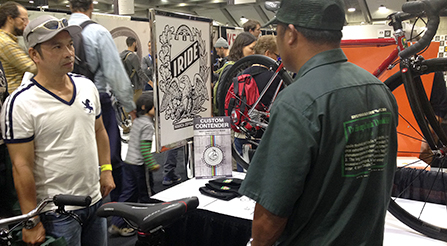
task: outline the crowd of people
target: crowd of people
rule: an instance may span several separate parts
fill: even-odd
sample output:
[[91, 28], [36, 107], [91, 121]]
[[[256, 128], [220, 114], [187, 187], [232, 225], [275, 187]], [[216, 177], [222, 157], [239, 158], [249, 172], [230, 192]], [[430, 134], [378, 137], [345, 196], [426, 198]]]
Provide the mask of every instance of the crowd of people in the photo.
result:
[[[93, 199], [88, 208], [68, 207], [82, 223], [70, 216], [57, 214], [49, 207], [46, 213], [32, 219], [33, 224], [22, 230], [23, 241], [32, 245], [41, 244], [47, 235], [57, 238], [64, 237], [68, 245], [107, 245], [107, 224], [105, 219], [96, 216], [95, 212], [108, 195], [113, 202], [148, 202], [150, 196], [154, 194], [152, 172], [163, 168], [163, 185], [170, 185], [182, 179], [175, 172], [178, 149], [170, 150], [163, 165], [157, 163], [151, 151], [154, 132], [154, 102], [151, 90], [153, 86], [154, 59], [149, 55], [140, 60], [136, 54], [137, 40], [131, 36], [126, 39], [127, 49], [119, 53], [108, 30], [96, 22], [80, 29], [80, 24], [91, 19], [94, 5], [91, 0], [70, 0], [71, 15], [69, 21], [43, 14], [30, 22], [26, 9], [18, 3], [8, 2], [0, 6], [0, 98], [3, 103], [1, 116], [0, 163], [2, 194], [0, 216], [10, 216], [31, 211], [42, 198], [56, 194], [90, 195]], [[288, 70], [297, 74], [294, 83], [281, 91], [271, 110], [269, 124], [239, 191], [256, 202], [252, 228], [251, 245], [382, 245], [384, 222], [396, 163], [397, 143], [397, 104], [389, 89], [375, 77], [357, 66], [348, 62], [340, 46], [345, 18], [344, 5], [341, 0], [283, 0], [275, 18], [267, 24], [277, 24], [277, 36], [267, 35], [261, 36], [261, 23], [250, 19], [231, 45], [223, 38], [219, 38], [214, 46], [220, 61], [215, 68], [213, 114], [219, 101], [216, 90], [234, 63], [246, 56], [255, 54], [264, 55], [275, 60], [281, 59]], [[344, 155], [348, 151], [360, 151], [354, 147], [379, 138], [384, 144], [372, 147], [385, 154], [382, 159], [371, 159], [373, 168], [359, 167], [360, 171], [350, 171], [349, 166], [357, 163], [345, 163]], [[129, 133], [128, 152], [123, 162], [121, 155], [121, 135], [108, 87], [134, 121]], [[75, 65], [73, 37], [79, 33], [83, 35], [89, 70], [95, 72], [93, 84], [84, 76], [70, 73]], [[254, 78], [261, 91], [272, 74], [265, 67], [253, 65], [242, 73], [256, 73]], [[114, 235], [129, 236], [136, 232], [118, 217], [113, 219], [108, 231]], [[384, 123], [366, 132], [345, 131], [346, 124], [364, 124], [370, 117]], [[239, 152], [247, 142], [244, 135], [235, 135], [235, 143]], [[27, 52], [18, 45], [17, 36], [23, 36]], [[267, 92], [265, 100], [273, 96], [272, 92]], [[353, 231], [359, 232], [355, 238], [351, 236]], [[238, 163], [237, 171], [244, 171]]]

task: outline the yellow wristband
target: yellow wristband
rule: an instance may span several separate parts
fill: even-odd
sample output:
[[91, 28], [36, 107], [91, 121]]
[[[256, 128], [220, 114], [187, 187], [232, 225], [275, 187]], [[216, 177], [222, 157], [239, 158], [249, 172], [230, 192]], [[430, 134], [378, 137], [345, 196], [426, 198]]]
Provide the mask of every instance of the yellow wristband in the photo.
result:
[[101, 166], [101, 172], [106, 171], [110, 171], [108, 170], [112, 171], [112, 165], [110, 164], [104, 164], [102, 165]]

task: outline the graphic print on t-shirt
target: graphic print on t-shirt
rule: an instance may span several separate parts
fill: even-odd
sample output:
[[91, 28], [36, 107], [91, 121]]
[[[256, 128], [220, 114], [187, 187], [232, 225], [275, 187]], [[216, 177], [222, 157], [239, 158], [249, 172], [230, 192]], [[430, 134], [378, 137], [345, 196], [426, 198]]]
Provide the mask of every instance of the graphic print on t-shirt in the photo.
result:
[[355, 177], [357, 178], [368, 177], [372, 171], [381, 171], [387, 164], [385, 161], [388, 153], [389, 137], [391, 127], [390, 127], [392, 116], [390, 112], [386, 112], [387, 108], [382, 108], [351, 116], [351, 120], [344, 123], [344, 130], [346, 142], [345, 151], [342, 161], [342, 177]]

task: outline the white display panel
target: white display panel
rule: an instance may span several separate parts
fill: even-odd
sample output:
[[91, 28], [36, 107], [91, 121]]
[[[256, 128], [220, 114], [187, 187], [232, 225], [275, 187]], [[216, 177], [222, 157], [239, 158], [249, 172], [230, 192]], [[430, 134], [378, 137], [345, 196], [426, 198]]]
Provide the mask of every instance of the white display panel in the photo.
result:
[[193, 16], [181, 15], [151, 10], [152, 39], [155, 43], [156, 59], [156, 78], [157, 83], [155, 87], [156, 92], [157, 120], [156, 125], [157, 137], [157, 150], [164, 146], [183, 141], [194, 136], [193, 121], [194, 117], [211, 117], [211, 63], [210, 59], [211, 41], [211, 19], [198, 18]]

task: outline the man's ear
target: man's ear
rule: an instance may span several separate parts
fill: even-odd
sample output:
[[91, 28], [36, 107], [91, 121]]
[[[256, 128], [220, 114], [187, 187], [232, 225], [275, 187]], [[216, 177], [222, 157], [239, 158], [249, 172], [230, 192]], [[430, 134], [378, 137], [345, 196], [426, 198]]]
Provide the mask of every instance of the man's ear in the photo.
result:
[[287, 43], [292, 46], [296, 45], [299, 40], [298, 41], [299, 35], [297, 34], [299, 34], [294, 25], [290, 24], [289, 24], [287, 29], [286, 30]]
[[29, 55], [31, 59], [35, 62], [37, 61], [35, 60], [36, 58], [39, 59], [40, 57], [38, 52], [34, 48], [30, 47], [28, 50]]

